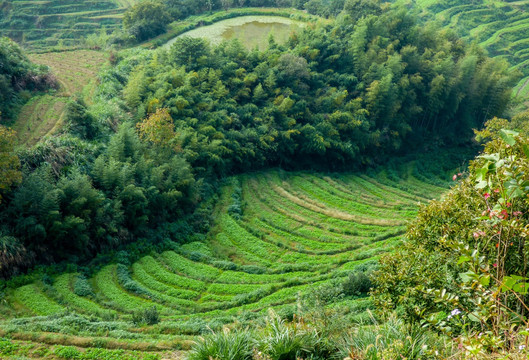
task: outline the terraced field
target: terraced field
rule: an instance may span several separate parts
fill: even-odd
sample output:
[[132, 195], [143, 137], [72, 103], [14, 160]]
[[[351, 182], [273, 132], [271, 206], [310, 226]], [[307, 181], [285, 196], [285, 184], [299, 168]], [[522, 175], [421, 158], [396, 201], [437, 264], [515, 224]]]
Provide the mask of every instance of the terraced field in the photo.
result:
[[524, 76], [515, 89], [515, 93], [526, 100], [529, 92], [527, 86], [529, 82], [529, 0], [515, 1], [484, 0], [467, 2], [461, 5], [453, 6], [447, 1], [440, 2], [428, 0], [417, 0], [416, 5], [422, 10], [424, 17], [436, 19], [443, 26], [453, 29], [466, 40], [476, 42], [487, 50], [491, 56], [499, 57], [507, 59], [513, 67], [520, 70]]
[[90, 103], [97, 85], [97, 73], [101, 66], [107, 59], [106, 53], [100, 51], [86, 50], [75, 50], [77, 51], [55, 52], [30, 55], [31, 60], [36, 63], [48, 66], [56, 77], [60, 85], [60, 89], [55, 93], [49, 93], [33, 97], [21, 110], [13, 127], [17, 132], [19, 144], [32, 146], [46, 135], [52, 134], [61, 127], [66, 104], [71, 96], [76, 95], [82, 96], [86, 102]]
[[126, 9], [134, 4], [137, 0], [92, 0], [88, 1], [66, 0], [45, 0], [41, 1], [7, 0], [0, 10], [0, 33], [10, 37], [19, 42], [25, 47], [34, 50], [45, 50], [56, 45], [67, 46], [77, 46], [81, 37], [100, 31], [104, 28], [110, 31], [120, 27], [122, 14]]
[[[433, 177], [420, 174], [416, 165], [411, 165], [399, 177], [390, 171], [368, 174], [346, 174], [332, 175], [297, 172], [272, 171], [243, 175], [229, 179], [223, 189], [215, 211], [216, 224], [204, 240], [181, 245], [160, 253], [152, 253], [131, 264], [108, 264], [87, 280], [76, 273], [66, 273], [54, 278], [25, 285], [8, 292], [6, 298], [9, 305], [2, 310], [7, 318], [16, 315], [18, 319], [4, 320], [0, 327], [17, 339], [36, 339], [41, 342], [56, 343], [56, 337], [60, 337], [61, 342], [97, 346], [160, 351], [187, 347], [194, 336], [224, 324], [257, 318], [272, 306], [278, 311], [294, 310], [298, 296], [319, 285], [342, 279], [360, 264], [373, 260], [398, 244], [407, 223], [417, 212], [419, 203], [441, 195], [446, 189], [435, 184], [440, 180], [418, 180]], [[159, 311], [162, 321], [157, 325], [138, 330], [131, 322], [131, 313], [154, 307]], [[356, 308], [368, 306], [368, 299], [347, 300]], [[71, 331], [73, 319], [84, 324]], [[79, 292], [80, 287], [90, 291]]]

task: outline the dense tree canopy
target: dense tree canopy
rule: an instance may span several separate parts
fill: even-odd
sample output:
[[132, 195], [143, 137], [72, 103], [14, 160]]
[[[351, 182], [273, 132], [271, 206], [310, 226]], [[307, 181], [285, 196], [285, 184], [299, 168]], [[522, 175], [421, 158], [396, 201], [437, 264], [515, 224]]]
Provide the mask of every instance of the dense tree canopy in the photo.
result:
[[14, 153], [14, 147], [16, 139], [14, 131], [0, 125], [0, 203], [2, 200], [2, 193], [8, 191], [12, 186], [17, 184], [21, 180], [20, 163], [19, 158]]
[[170, 19], [165, 7], [160, 3], [155, 1], [142, 1], [132, 7], [124, 14], [123, 23], [124, 28], [137, 40], [142, 41], [162, 33], [166, 31], [166, 25], [169, 23]]
[[[472, 128], [480, 126], [486, 118], [502, 113], [510, 99], [510, 88], [515, 77], [507, 72], [508, 64], [488, 58], [478, 47], [466, 45], [451, 33], [438, 31], [433, 25], [421, 26], [404, 8], [382, 9], [373, 2], [360, 2], [353, 4], [349, 1], [350, 6], [361, 6], [365, 14], [358, 20], [345, 14], [331, 24], [320, 24], [297, 35], [285, 46], [274, 44], [265, 52], [247, 51], [238, 42], [226, 43], [216, 48], [210, 47], [205, 40], [184, 37], [177, 40], [170, 50], [144, 54], [146, 59], [130, 70], [129, 81], [122, 83], [126, 102], [139, 119], [161, 107], [168, 108], [174, 121], [178, 144], [191, 164], [220, 174], [258, 166], [283, 164], [326, 163], [336, 167], [372, 163], [388, 153], [420, 146], [422, 139], [431, 138], [446, 142], [461, 143], [470, 139]], [[122, 66], [130, 61], [124, 58]]]

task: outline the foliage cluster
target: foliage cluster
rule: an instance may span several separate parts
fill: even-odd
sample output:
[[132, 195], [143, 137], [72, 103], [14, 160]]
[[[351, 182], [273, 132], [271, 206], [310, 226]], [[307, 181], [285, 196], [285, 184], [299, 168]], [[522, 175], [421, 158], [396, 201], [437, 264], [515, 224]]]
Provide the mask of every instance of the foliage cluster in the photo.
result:
[[[20, 185], [2, 204], [2, 226], [7, 236], [11, 236], [14, 249], [20, 244], [29, 257], [41, 261], [68, 259], [72, 262], [71, 254], [76, 254], [77, 259], [91, 257], [101, 251], [121, 244], [125, 244], [138, 237], [149, 237], [160, 242], [186, 230], [178, 225], [185, 213], [192, 209], [198, 196], [196, 182], [189, 166], [183, 158], [176, 154], [163, 154], [152, 150], [139, 140], [138, 135], [130, 126], [125, 125], [112, 137], [107, 146], [91, 147], [91, 152], [71, 153], [64, 147], [48, 149], [51, 153], [31, 159], [21, 156], [26, 173]], [[13, 265], [3, 274], [8, 274], [17, 268]], [[31, 155], [39, 155], [36, 148]], [[72, 155], [82, 161], [76, 163]], [[149, 229], [157, 229], [157, 235]]]
[[154, 325], [160, 322], [160, 317], [157, 308], [153, 306], [149, 308], [142, 311], [138, 311], [133, 314], [133, 316], [132, 320], [135, 325], [143, 325], [141, 324]]
[[[467, 176], [440, 201], [435, 201], [420, 211], [417, 220], [408, 228], [407, 241], [396, 253], [383, 257], [375, 279], [376, 287], [374, 293], [377, 304], [386, 309], [396, 309], [406, 318], [412, 321], [420, 321], [458, 339], [467, 356], [485, 356], [492, 352], [517, 352], [526, 348], [527, 280], [527, 250], [526, 246], [529, 183], [527, 179], [529, 168], [529, 145], [527, 141], [527, 114], [521, 114], [510, 122], [500, 119], [492, 119], [485, 130], [477, 133], [478, 138], [489, 140], [483, 153], [472, 162]], [[520, 126], [521, 132], [505, 129]], [[456, 173], [455, 178], [462, 176]]]

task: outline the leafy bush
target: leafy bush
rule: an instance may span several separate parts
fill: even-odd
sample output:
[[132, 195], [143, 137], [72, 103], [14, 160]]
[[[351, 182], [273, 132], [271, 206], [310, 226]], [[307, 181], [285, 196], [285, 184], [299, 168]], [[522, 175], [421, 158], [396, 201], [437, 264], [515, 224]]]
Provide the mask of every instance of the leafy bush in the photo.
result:
[[345, 296], [359, 296], [366, 295], [370, 290], [373, 284], [368, 274], [362, 271], [357, 271], [350, 273], [347, 279], [342, 285]]
[[84, 297], [89, 296], [93, 296], [94, 294], [93, 290], [87, 278], [83, 275], [79, 275], [75, 277], [73, 285], [73, 290], [76, 295]]
[[81, 359], [81, 357], [82, 353], [74, 347], [70, 346], [59, 346], [54, 350], [54, 354], [58, 357], [64, 359]]
[[218, 260], [212, 262], [212, 265], [222, 270], [229, 270], [233, 271], [237, 270], [238, 266], [234, 263], [230, 261], [224, 261]]
[[0, 338], [0, 355], [7, 355], [5, 356], [13, 355], [17, 352], [20, 347], [19, 345], [14, 343], [9, 340], [4, 338]]
[[133, 313], [133, 315], [132, 320], [135, 325], [143, 325], [141, 324], [153, 325], [158, 324], [160, 321], [160, 317], [157, 308], [154, 306], [151, 307], [146, 309], [142, 311], [137, 311]]
[[95, 117], [88, 111], [87, 106], [81, 98], [77, 98], [70, 101], [66, 106], [65, 115], [65, 121], [68, 125], [71, 133], [81, 138], [90, 140], [97, 136], [99, 129]]
[[267, 272], [267, 269], [261, 266], [255, 265], [243, 265], [240, 270], [249, 274], [263, 274]]

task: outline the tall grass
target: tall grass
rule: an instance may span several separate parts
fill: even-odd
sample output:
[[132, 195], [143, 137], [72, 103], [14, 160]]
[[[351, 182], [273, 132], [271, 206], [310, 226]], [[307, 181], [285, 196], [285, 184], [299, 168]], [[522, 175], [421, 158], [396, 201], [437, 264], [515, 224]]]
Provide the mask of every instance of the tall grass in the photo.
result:
[[201, 338], [196, 342], [186, 358], [189, 360], [208, 360], [212, 359], [221, 360], [248, 360], [252, 359], [254, 344], [254, 338], [251, 332], [242, 330], [231, 330], [224, 328], [223, 330]]
[[378, 323], [372, 315], [371, 318], [371, 324], [366, 324], [355, 329], [355, 330], [343, 337], [339, 350], [340, 359], [357, 359], [374, 360], [397, 359], [405, 359], [409, 360], [420, 359], [447, 358], [449, 354], [439, 352], [441, 348], [448, 352], [450, 347], [440, 346], [442, 341], [433, 334], [429, 332], [417, 325], [412, 325], [406, 324], [400, 319], [393, 315], [386, 322]]

